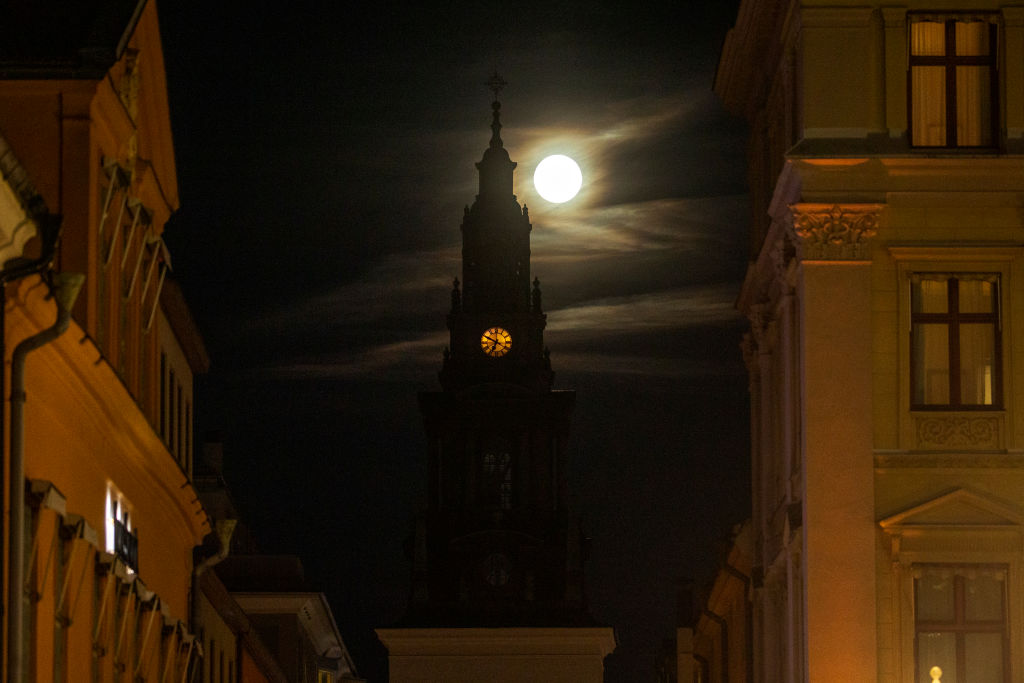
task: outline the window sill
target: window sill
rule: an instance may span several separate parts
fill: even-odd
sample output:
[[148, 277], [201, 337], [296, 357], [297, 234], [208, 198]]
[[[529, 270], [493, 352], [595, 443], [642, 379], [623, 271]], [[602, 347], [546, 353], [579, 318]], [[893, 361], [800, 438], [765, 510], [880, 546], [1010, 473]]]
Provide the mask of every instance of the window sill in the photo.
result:
[[911, 414], [920, 413], [923, 415], [932, 415], [939, 413], [974, 415], [980, 413], [1005, 413], [1005, 408], [1000, 405], [968, 405], [960, 406], [938, 405], [914, 405], [910, 407]]

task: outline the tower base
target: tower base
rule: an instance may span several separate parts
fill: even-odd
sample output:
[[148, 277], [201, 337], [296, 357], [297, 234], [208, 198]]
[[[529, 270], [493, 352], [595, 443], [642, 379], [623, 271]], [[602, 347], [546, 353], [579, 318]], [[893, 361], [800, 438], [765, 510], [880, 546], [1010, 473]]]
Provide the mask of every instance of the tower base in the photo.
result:
[[556, 628], [411, 628], [377, 629], [376, 633], [389, 651], [390, 683], [529, 683], [599, 683], [603, 681], [604, 659], [616, 646], [613, 629], [609, 627]]

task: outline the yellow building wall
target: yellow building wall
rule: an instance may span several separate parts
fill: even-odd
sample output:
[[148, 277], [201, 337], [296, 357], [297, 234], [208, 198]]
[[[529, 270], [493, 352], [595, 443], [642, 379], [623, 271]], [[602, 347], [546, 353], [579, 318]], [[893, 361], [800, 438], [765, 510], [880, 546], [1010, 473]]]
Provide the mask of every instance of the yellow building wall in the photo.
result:
[[[102, 351], [98, 343], [103, 271], [99, 231], [104, 160], [116, 160], [131, 176], [125, 192], [145, 206], [151, 218], [150, 233], [158, 238], [178, 201], [173, 152], [155, 2], [146, 3], [123, 56], [103, 80], [0, 80], [0, 130], [51, 212], [63, 214], [63, 234], [55, 269], [87, 275], [70, 327], [58, 340], [28, 354], [26, 367], [25, 476], [28, 481], [49, 481], [60, 493], [61, 509], [32, 509], [28, 647], [29, 681], [180, 680], [196, 648], [188, 636], [193, 549], [211, 529], [187, 475], [155, 431], [159, 420], [157, 366], [161, 339], [183, 369], [178, 373], [191, 401], [191, 373], [163, 315], [145, 332], [146, 314], [155, 306], [156, 277], [143, 302], [137, 292], [129, 315], [129, 359], [125, 368], [109, 352], [123, 346], [116, 324]], [[32, 276], [7, 285], [4, 334], [8, 358], [19, 341], [53, 325], [57, 309], [40, 277]], [[124, 498], [138, 539], [138, 573], [109, 565], [106, 501], [111, 490]], [[97, 533], [85, 539], [72, 535], [87, 526]]]
[[[752, 387], [755, 562], [766, 578], [755, 590], [755, 681], [873, 680], [905, 683], [920, 680], [915, 669], [913, 571], [921, 563], [1006, 565], [1009, 682], [1024, 677], [1024, 542], [1024, 176], [1021, 147], [1024, 130], [1024, 7], [973, 0], [912, 1], [896, 5], [873, 2], [744, 0], [723, 52], [715, 87], [729, 107], [752, 122], [751, 167], [754, 249], [739, 305], [752, 321], [745, 345]], [[1000, 410], [911, 410], [909, 275], [918, 272], [958, 272], [999, 274], [1003, 396]], [[980, 12], [997, 27], [998, 146], [985, 149], [912, 149], [907, 139], [908, 12]], [[780, 144], [776, 123], [794, 121], [789, 138]], [[779, 571], [796, 553], [798, 577]], [[780, 476], [794, 461], [800, 464], [791, 477]]]
[[[266, 680], [262, 675], [251, 678], [238, 678], [240, 665], [235, 659], [240, 651], [236, 636], [211, 603], [203, 591], [199, 591], [196, 616], [197, 622], [203, 625], [202, 643], [203, 647], [203, 659], [201, 665], [205, 671], [198, 679], [207, 683], [234, 683], [240, 680], [244, 682]], [[258, 668], [253, 673], [259, 673]]]

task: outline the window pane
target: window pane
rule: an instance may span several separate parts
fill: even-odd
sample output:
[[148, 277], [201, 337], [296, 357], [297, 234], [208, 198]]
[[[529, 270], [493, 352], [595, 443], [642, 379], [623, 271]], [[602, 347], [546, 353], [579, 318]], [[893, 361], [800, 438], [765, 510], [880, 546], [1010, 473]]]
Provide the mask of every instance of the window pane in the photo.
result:
[[960, 279], [959, 284], [959, 313], [989, 313], [994, 312], [994, 282], [980, 280]]
[[993, 382], [995, 347], [995, 330], [993, 324], [961, 324], [960, 329], [960, 356], [961, 402], [966, 405], [993, 405]]
[[920, 146], [946, 146], [946, 112], [945, 69], [941, 66], [914, 66], [911, 70], [913, 88], [911, 105], [913, 114], [912, 127], [912, 144]]
[[992, 144], [990, 71], [988, 66], [956, 66], [957, 144], [963, 146], [978, 146]]
[[911, 46], [912, 54], [916, 56], [940, 56], [945, 54], [945, 25], [941, 22], [922, 21], [911, 24]]
[[918, 680], [922, 683], [932, 683], [933, 677], [929, 674], [932, 667], [939, 666], [942, 671], [941, 679], [942, 683], [957, 683], [956, 640], [954, 633], [924, 632], [918, 634]]
[[948, 327], [943, 324], [914, 324], [913, 328], [914, 388], [914, 404], [926, 404], [945, 405], [950, 403], [949, 380], [949, 338]]
[[981, 21], [972, 22], [955, 22], [955, 48], [957, 56], [980, 56], [990, 54], [989, 37], [989, 23]]
[[912, 296], [912, 312], [917, 313], [947, 313], [948, 300], [947, 293], [947, 281], [943, 279], [919, 279], [913, 283]]
[[[1001, 633], [965, 633], [965, 673], [970, 683], [1006, 683], [1003, 674], [1003, 637]], [[947, 680], [944, 674], [942, 681]]]
[[965, 577], [966, 619], [970, 621], [1000, 621], [1003, 617], [1003, 591], [1004, 585], [1002, 573], [998, 573], [991, 571], [979, 571], [976, 575]]
[[955, 606], [954, 576], [951, 570], [923, 570], [921, 577], [916, 580], [916, 610], [917, 620], [923, 622], [952, 622], [955, 618]]

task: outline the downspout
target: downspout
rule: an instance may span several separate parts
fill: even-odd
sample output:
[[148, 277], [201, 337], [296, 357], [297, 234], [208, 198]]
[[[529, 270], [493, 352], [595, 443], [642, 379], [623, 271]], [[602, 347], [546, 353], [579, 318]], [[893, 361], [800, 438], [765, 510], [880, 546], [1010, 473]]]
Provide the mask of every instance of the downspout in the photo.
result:
[[10, 464], [9, 494], [10, 506], [8, 610], [8, 679], [10, 683], [22, 683], [24, 679], [23, 647], [24, 643], [25, 523], [24, 434], [25, 372], [27, 354], [55, 340], [65, 332], [70, 325], [71, 309], [84, 279], [82, 274], [56, 274], [51, 292], [57, 303], [57, 318], [52, 326], [21, 341], [14, 350], [11, 361]]
[[[8, 488], [17, 493], [8, 500], [12, 504], [17, 497], [17, 507], [12, 506], [7, 527], [2, 530], [8, 540], [9, 558], [13, 560], [16, 552], [20, 561], [8, 563], [8, 596], [6, 617], [8, 630], [8, 682], [22, 683], [24, 677], [23, 670], [24, 613], [23, 590], [13, 588], [24, 584], [24, 476], [23, 465], [17, 474], [12, 460]], [[41, 244], [40, 255], [34, 259], [15, 258], [8, 261], [0, 272], [0, 392], [4, 384], [6, 349], [6, 284], [34, 274], [45, 273], [52, 265], [62, 228], [62, 216], [49, 213], [40, 197], [31, 190], [32, 196], [28, 201], [27, 213], [36, 225]], [[0, 170], [5, 180], [24, 172], [19, 166], [13, 170], [0, 163]], [[4, 440], [3, 405], [0, 401], [0, 445]], [[0, 137], [0, 152], [7, 152], [6, 144]], [[3, 490], [3, 471], [0, 467], [0, 491]], [[1, 162], [6, 154], [0, 154]], [[18, 518], [16, 527], [15, 514]]]
[[226, 559], [230, 551], [230, 542], [237, 523], [236, 519], [225, 519], [215, 521], [215, 532], [219, 542], [219, 548], [215, 554], [202, 560], [194, 570], [190, 616], [190, 628], [195, 628], [198, 616], [200, 585], [201, 577], [207, 570]]
[[[11, 235], [17, 235], [22, 229], [35, 227], [34, 235], [40, 239], [39, 257], [33, 258], [16, 257], [5, 262], [0, 270], [0, 396], [5, 385], [6, 335], [6, 284], [28, 276], [45, 272], [52, 266], [62, 228], [62, 215], [50, 213], [44, 200], [34, 189], [26, 171], [19, 163], [5, 139], [0, 135], [0, 182], [7, 184], [20, 199], [25, 216], [13, 230]], [[0, 400], [0, 445], [6, 440], [5, 423], [6, 404]], [[9, 537], [11, 529], [0, 524], [0, 548], [4, 537]], [[4, 468], [0, 466], [0, 493], [5, 489]], [[8, 619], [10, 614], [4, 614], [0, 605], [0, 615]]]

